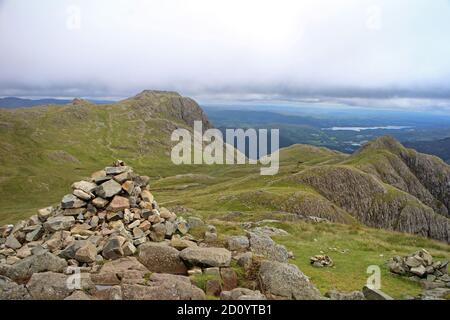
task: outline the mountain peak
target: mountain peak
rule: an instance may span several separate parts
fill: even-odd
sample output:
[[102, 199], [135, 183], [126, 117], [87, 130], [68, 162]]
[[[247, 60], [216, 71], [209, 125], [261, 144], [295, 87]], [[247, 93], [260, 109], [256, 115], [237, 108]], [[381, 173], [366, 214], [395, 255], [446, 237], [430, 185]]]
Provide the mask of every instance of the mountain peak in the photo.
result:
[[358, 153], [365, 150], [387, 150], [396, 154], [400, 153], [404, 148], [402, 144], [393, 137], [391, 136], [385, 135], [387, 136], [382, 136], [375, 139], [375, 140], [371, 141], [366, 144], [359, 150], [356, 152]]

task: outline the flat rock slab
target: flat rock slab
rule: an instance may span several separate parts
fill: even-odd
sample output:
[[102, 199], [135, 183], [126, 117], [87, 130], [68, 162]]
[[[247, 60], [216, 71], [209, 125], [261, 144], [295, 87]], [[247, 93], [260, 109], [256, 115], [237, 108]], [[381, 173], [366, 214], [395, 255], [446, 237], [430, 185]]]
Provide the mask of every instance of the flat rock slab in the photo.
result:
[[225, 248], [195, 247], [190, 247], [181, 251], [180, 257], [187, 263], [192, 266], [211, 267], [229, 267], [231, 260], [231, 252]]

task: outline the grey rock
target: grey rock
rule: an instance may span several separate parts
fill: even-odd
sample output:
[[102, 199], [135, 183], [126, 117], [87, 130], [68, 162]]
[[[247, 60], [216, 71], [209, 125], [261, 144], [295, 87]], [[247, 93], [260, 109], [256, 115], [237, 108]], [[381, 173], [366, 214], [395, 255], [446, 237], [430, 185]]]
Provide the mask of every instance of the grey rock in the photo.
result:
[[145, 283], [133, 284], [121, 284], [122, 292], [124, 300], [201, 300], [205, 299], [205, 295], [203, 291], [197, 287], [191, 284], [190, 279], [187, 277], [177, 275], [153, 273]]
[[116, 238], [118, 237], [113, 237], [108, 240], [108, 241], [103, 249], [103, 250], [102, 254], [105, 259], [110, 259], [112, 260], [120, 258], [124, 256], [124, 253], [122, 248], [123, 242], [121, 243], [120, 239]]
[[341, 292], [334, 290], [332, 290], [325, 293], [325, 297], [326, 297], [332, 300], [365, 300], [364, 294], [360, 291], [346, 292]]
[[194, 266], [200, 266], [209, 267], [207, 266], [216, 267], [229, 267], [231, 260], [231, 252], [223, 248], [218, 248], [190, 247], [181, 251], [180, 257], [187, 263]]
[[117, 175], [125, 172], [132, 171], [130, 170], [132, 169], [127, 166], [116, 166], [112, 167], [106, 167], [104, 170], [107, 175]]
[[250, 244], [249, 241], [248, 237], [244, 236], [231, 236], [233, 237], [229, 237], [227, 241], [228, 249], [232, 251], [246, 251], [249, 247]]
[[47, 231], [52, 232], [54, 232], [64, 230], [68, 230], [75, 222], [75, 218], [71, 216], [56, 216], [50, 218], [45, 222], [44, 227]]
[[42, 235], [44, 231], [43, 227], [42, 226], [38, 226], [35, 230], [28, 233], [27, 233], [26, 237], [26, 241], [29, 242], [35, 241], [39, 239]]
[[38, 210], [38, 218], [39, 218], [41, 222], [45, 222], [51, 215], [53, 211], [53, 207], [49, 206], [51, 207], [48, 207], [41, 209]]
[[77, 189], [81, 190], [86, 193], [89, 194], [93, 192], [96, 188], [98, 186], [94, 183], [86, 181], [80, 181], [72, 184], [72, 189]]
[[252, 232], [248, 232], [248, 236], [251, 250], [254, 254], [262, 256], [270, 260], [281, 262], [287, 262], [289, 255], [287, 250], [284, 246], [276, 244], [270, 237], [263, 235], [258, 235]]
[[80, 199], [73, 194], [68, 194], [64, 196], [61, 202], [61, 208], [65, 209], [76, 208], [80, 208], [86, 206], [87, 203], [84, 201]]
[[113, 180], [107, 180], [109, 181], [105, 182], [96, 188], [95, 192], [99, 197], [104, 198], [110, 198], [116, 195], [121, 192], [122, 188], [120, 184]]
[[0, 300], [27, 300], [31, 299], [31, 297], [28, 292], [28, 291], [24, 285], [20, 285], [8, 278], [3, 276], [0, 276]]
[[13, 234], [10, 234], [6, 239], [5, 246], [12, 249], [19, 249], [22, 245], [15, 237]]
[[86, 241], [84, 245], [79, 248], [76, 252], [74, 258], [78, 261], [82, 263], [91, 263], [95, 261], [96, 259], [97, 254], [97, 250], [94, 244], [93, 245], [90, 241]]
[[308, 277], [303, 274], [296, 265], [274, 261], [262, 260], [258, 276], [260, 287], [265, 294], [274, 297], [278, 297], [286, 299], [301, 300], [314, 300], [323, 299], [318, 289], [310, 282]]

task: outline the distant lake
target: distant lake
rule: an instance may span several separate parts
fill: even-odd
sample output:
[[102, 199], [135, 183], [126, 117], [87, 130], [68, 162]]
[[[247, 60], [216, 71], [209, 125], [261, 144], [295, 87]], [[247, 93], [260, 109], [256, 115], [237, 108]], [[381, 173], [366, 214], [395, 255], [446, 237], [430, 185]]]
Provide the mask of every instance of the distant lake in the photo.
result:
[[366, 130], [394, 130], [409, 129], [413, 127], [407, 126], [381, 126], [379, 127], [338, 127], [324, 128], [321, 130], [341, 131], [354, 131], [358, 132]]

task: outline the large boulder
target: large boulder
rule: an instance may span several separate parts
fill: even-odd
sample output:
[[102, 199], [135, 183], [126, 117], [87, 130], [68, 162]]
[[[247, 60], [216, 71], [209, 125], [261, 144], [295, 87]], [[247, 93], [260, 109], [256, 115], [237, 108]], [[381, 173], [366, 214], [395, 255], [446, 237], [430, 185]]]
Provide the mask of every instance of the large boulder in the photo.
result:
[[183, 262], [180, 257], [180, 253], [176, 248], [171, 247], [164, 243], [157, 243], [147, 242], [139, 247], [139, 261], [143, 264], [152, 272], [162, 273], [179, 274], [186, 274], [187, 270], [186, 266]]
[[220, 299], [223, 300], [266, 300], [266, 298], [261, 292], [257, 290], [253, 290], [246, 288], [235, 288], [235, 289], [228, 291], [222, 291], [220, 295]]
[[190, 247], [181, 251], [180, 257], [187, 263], [192, 266], [211, 267], [229, 267], [231, 260], [231, 252], [224, 248], [200, 247]]
[[48, 252], [44, 252], [44, 253], [27, 257], [13, 265], [6, 268], [0, 268], [0, 272], [5, 276], [15, 281], [25, 281], [29, 279], [33, 274], [46, 271], [59, 272], [63, 272], [67, 266], [67, 262], [63, 259], [56, 256]]
[[122, 284], [121, 288], [122, 288], [123, 299], [128, 300], [201, 300], [205, 299], [205, 294], [201, 289], [191, 284], [190, 279], [187, 277], [176, 275], [153, 273], [147, 280], [136, 283]]
[[69, 296], [74, 290], [95, 291], [95, 286], [90, 279], [89, 274], [79, 274], [79, 284], [73, 283], [71, 276], [59, 273], [49, 272], [42, 273], [34, 273], [27, 284], [27, 287], [33, 299], [38, 300], [61, 300]]
[[248, 231], [248, 235], [250, 246], [251, 251], [256, 255], [262, 256], [269, 260], [281, 262], [288, 262], [289, 255], [287, 250], [284, 246], [276, 244], [269, 236], [263, 235], [259, 235]]
[[120, 283], [126, 273], [131, 272], [138, 272], [144, 274], [148, 273], [150, 271], [134, 257], [126, 257], [105, 263], [97, 274], [92, 274], [91, 276], [94, 283], [100, 285], [115, 285]]
[[270, 261], [266, 260], [261, 262], [260, 269], [258, 275], [258, 279], [260, 287], [265, 294], [270, 297], [275, 298], [298, 300], [314, 300], [323, 299], [318, 289], [310, 282], [308, 277], [301, 272], [298, 267], [292, 264], [282, 263], [275, 261]]

